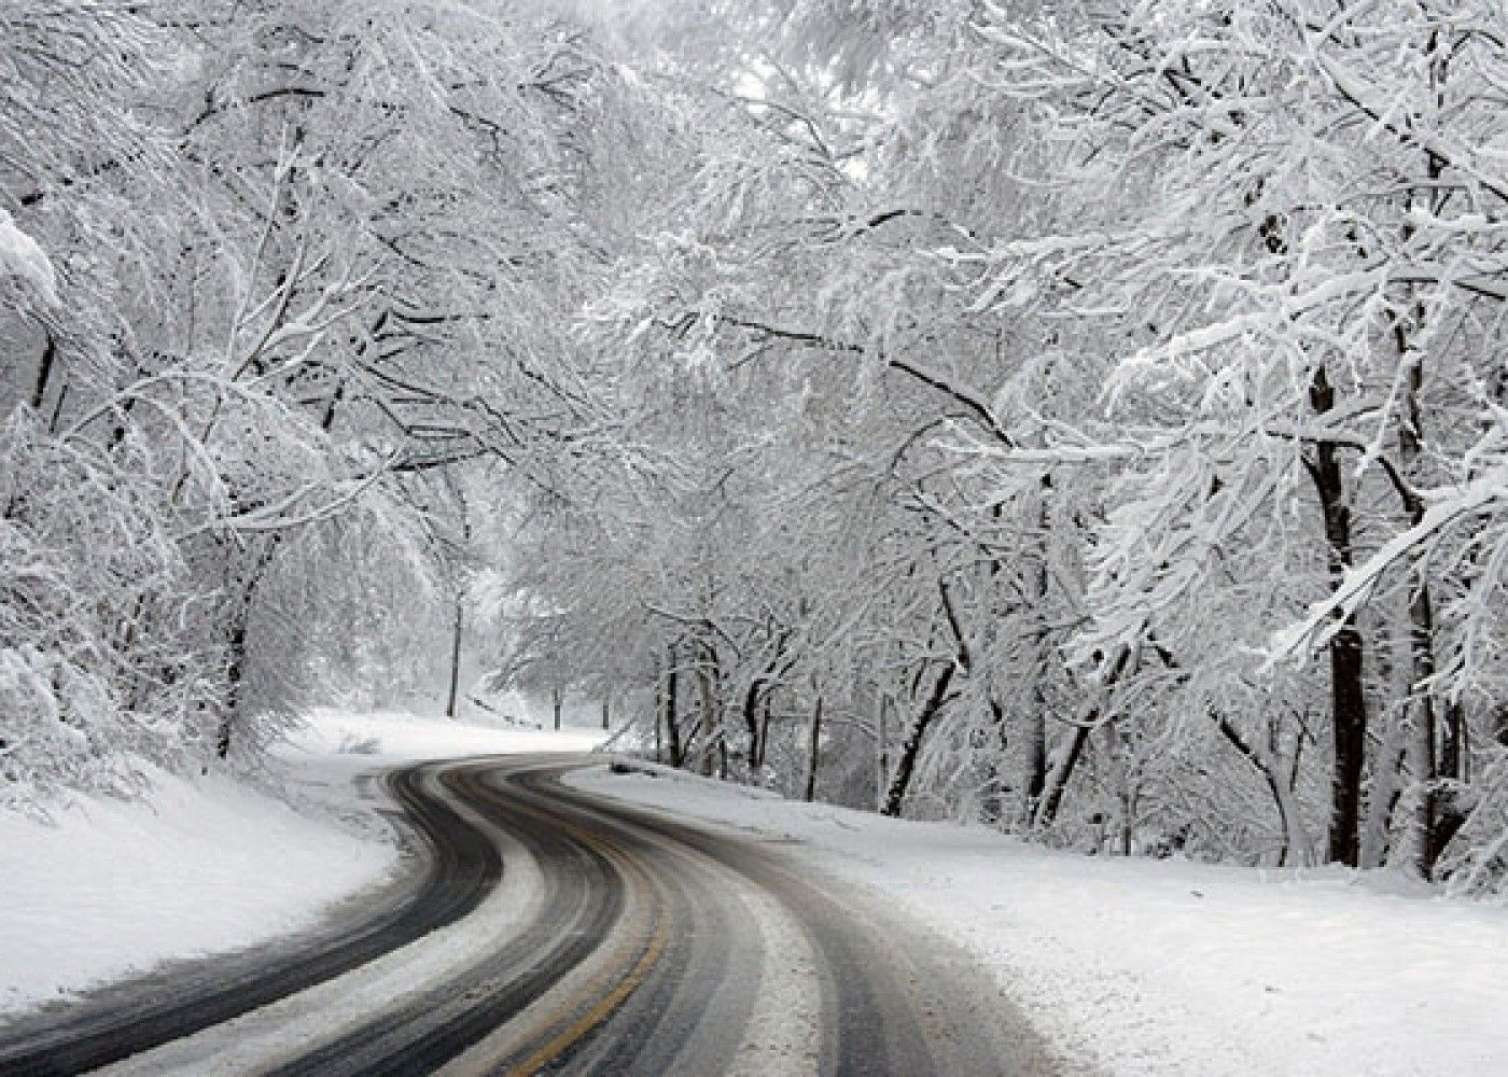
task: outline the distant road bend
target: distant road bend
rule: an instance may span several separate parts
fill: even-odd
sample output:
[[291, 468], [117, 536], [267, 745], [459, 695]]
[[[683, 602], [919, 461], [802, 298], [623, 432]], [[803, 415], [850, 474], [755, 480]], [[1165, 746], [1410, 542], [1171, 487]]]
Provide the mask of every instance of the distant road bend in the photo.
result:
[[187, 963], [100, 993], [79, 1005], [0, 1028], [0, 1074], [227, 1074], [330, 1075], [436, 1073], [775, 1074], [1042, 1074], [1055, 1072], [1045, 1050], [989, 980], [949, 945], [886, 912], [870, 897], [804, 870], [775, 842], [715, 833], [560, 786], [558, 775], [589, 760], [556, 755], [499, 757], [424, 764], [385, 776], [405, 823], [427, 848], [422, 872], [344, 909], [321, 931], [246, 954]]

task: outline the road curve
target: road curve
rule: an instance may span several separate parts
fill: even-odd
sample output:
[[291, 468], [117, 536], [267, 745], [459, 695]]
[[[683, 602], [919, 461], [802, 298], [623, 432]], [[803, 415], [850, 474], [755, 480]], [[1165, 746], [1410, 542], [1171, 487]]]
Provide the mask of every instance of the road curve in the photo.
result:
[[0, 1032], [0, 1074], [113, 1073], [342, 1075], [414, 1073], [809, 1074], [1041, 1074], [1057, 1072], [1046, 1051], [989, 980], [957, 950], [886, 911], [876, 899], [802, 868], [779, 843], [704, 829], [560, 786], [559, 773], [588, 761], [584, 757], [527, 756], [432, 763], [393, 772], [386, 782], [426, 854], [424, 871], [340, 916], [324, 930], [259, 953], [190, 964], [105, 993], [80, 1007]]

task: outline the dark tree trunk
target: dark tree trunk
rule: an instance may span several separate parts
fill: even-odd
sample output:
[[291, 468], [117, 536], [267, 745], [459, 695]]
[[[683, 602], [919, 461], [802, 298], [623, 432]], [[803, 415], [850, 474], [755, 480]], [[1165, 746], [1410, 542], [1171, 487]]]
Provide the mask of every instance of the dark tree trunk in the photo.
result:
[[57, 348], [56, 339], [49, 330], [46, 334], [46, 342], [40, 360], [29, 403], [33, 411], [40, 412], [45, 399], [56, 357]]
[[759, 728], [758, 734], [759, 754], [757, 767], [763, 768], [767, 755], [769, 728], [771, 719], [773, 689], [763, 695], [760, 705]]
[[1363, 645], [1353, 620], [1348, 619], [1346, 628], [1330, 643], [1331, 696], [1334, 749], [1334, 767], [1332, 777], [1332, 810], [1328, 850], [1329, 860], [1352, 866], [1358, 865], [1361, 792], [1365, 753], [1367, 721], [1363, 685]]
[[[954, 643], [955, 659], [939, 674], [927, 699], [912, 725], [901, 747], [901, 753], [881, 813], [898, 817], [902, 811], [904, 798], [909, 788], [925, 735], [948, 701], [948, 691], [957, 673], [969, 674], [972, 664], [972, 651], [953, 599], [953, 590], [946, 579], [938, 579], [940, 607]], [[924, 669], [918, 671], [916, 684], [920, 684]]]
[[450, 660], [449, 684], [446, 717], [455, 718], [456, 714], [464, 624], [464, 606], [462, 598], [458, 595], [455, 601], [452, 644]]
[[1032, 699], [1036, 712], [1028, 716], [1025, 743], [1025, 766], [1021, 822], [1025, 824], [1030, 821], [1046, 787], [1046, 701], [1039, 681], [1033, 690]]
[[749, 765], [751, 773], [763, 767], [767, 753], [767, 738], [769, 718], [769, 696], [781, 679], [789, 670], [792, 663], [784, 658], [790, 633], [788, 629], [778, 634], [772, 656], [761, 673], [753, 678], [743, 701], [742, 716], [749, 738]]
[[[1059, 812], [1064, 795], [1091, 731], [1099, 722], [1104, 706], [1108, 705], [1109, 695], [1125, 672], [1133, 653], [1130, 648], [1123, 648], [1104, 684], [1099, 690], [1102, 694], [1100, 704], [1089, 710], [1083, 723], [1076, 726], [1068, 749], [1046, 780], [1032, 823], [1033, 829], [1044, 829], [1054, 822]], [[1164, 653], [1163, 660], [1171, 664], [1171, 656]]]
[[814, 801], [819, 761], [820, 739], [823, 704], [823, 698], [819, 695], [816, 700], [811, 721], [808, 748], [808, 767], [805, 788], [804, 799], [808, 802]]
[[1052, 825], [1059, 813], [1063, 796], [1087, 741], [1090, 730], [1086, 725], [1075, 729], [1068, 749], [1046, 785], [1033, 822], [1034, 829], [1044, 829]]
[[763, 677], [757, 677], [751, 681], [744, 698], [742, 709], [742, 717], [749, 738], [748, 751], [748, 760], [751, 773], [762, 765], [761, 727], [758, 714], [761, 689], [765, 682]]
[[1462, 705], [1457, 702], [1446, 705], [1443, 717], [1443, 730], [1444, 736], [1440, 760], [1440, 772], [1444, 778], [1461, 781], [1471, 780], [1467, 765], [1468, 758], [1466, 738], [1467, 732]]
[[243, 703], [250, 620], [258, 587], [281, 542], [281, 533], [274, 533], [268, 537], [262, 550], [253, 563], [248, 574], [241, 583], [231, 608], [226, 633], [227, 656], [226, 669], [226, 692], [224, 708], [216, 735], [215, 755], [222, 760], [228, 757], [232, 746], [235, 725], [240, 718]]
[[1465, 824], [1469, 815], [1461, 806], [1459, 783], [1468, 781], [1466, 731], [1463, 708], [1459, 702], [1450, 702], [1444, 707], [1442, 726], [1443, 738], [1433, 822], [1428, 853], [1431, 873], [1446, 848]]
[[924, 738], [929, 728], [941, 712], [947, 700], [947, 694], [958, 668], [957, 663], [948, 663], [938, 675], [929, 694], [903, 742], [881, 814], [894, 817], [900, 817]]
[[654, 686], [653, 722], [654, 726], [654, 759], [656, 763], [662, 763], [664, 706], [664, 685], [659, 663], [659, 658], [656, 654], [652, 659], [652, 679]]
[[1044, 622], [1049, 581], [1046, 544], [1050, 526], [1047, 498], [1051, 490], [1050, 475], [1042, 478], [1043, 500], [1036, 521], [1040, 537], [1037, 559], [1032, 566], [1032, 591], [1038, 613], [1036, 626], [1038, 634], [1034, 649], [1035, 665], [1031, 697], [1033, 710], [1026, 717], [1024, 773], [1019, 821], [1023, 827], [1031, 824], [1046, 786], [1046, 742], [1047, 700], [1043, 685], [1049, 667], [1051, 648], [1047, 626]]
[[552, 693], [553, 729], [558, 732], [561, 728], [562, 722], [563, 691], [560, 687], [553, 687]]
[[232, 745], [234, 724], [240, 710], [245, 664], [250, 602], [239, 602], [228, 631], [226, 676], [227, 684], [224, 710], [217, 730], [215, 755], [222, 760], [228, 758]]
[[607, 731], [610, 727], [610, 702], [608, 698], [604, 697], [601, 702], [601, 712], [602, 730]]
[[[1354, 615], [1346, 617], [1328, 645], [1331, 682], [1331, 713], [1334, 756], [1333, 760], [1328, 860], [1352, 866], [1359, 864], [1360, 811], [1366, 742], [1367, 717], [1364, 681], [1364, 644]], [[1327, 543], [1331, 589], [1339, 587], [1352, 560], [1351, 515], [1345, 497], [1344, 478], [1336, 444], [1321, 441], [1314, 449], [1312, 460], [1306, 461], [1320, 500]], [[1327, 413], [1334, 405], [1334, 391], [1322, 366], [1315, 372], [1310, 390], [1311, 405], [1317, 414]]]
[[665, 733], [669, 751], [670, 766], [679, 767], [683, 764], [683, 758], [678, 721], [678, 680], [677, 657], [675, 647], [671, 646], [669, 653], [669, 660], [666, 675], [664, 706]]
[[48, 431], [55, 435], [59, 432], [60, 425], [63, 417], [65, 406], [69, 397], [70, 384], [66, 380], [58, 392], [48, 423]]

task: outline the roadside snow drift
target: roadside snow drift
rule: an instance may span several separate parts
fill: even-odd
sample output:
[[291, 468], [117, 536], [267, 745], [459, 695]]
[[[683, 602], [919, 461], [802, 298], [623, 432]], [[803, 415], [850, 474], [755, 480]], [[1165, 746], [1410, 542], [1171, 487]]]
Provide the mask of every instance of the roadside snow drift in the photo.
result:
[[272, 797], [221, 777], [192, 784], [171, 775], [156, 775], [157, 786], [147, 803], [79, 798], [50, 828], [13, 816], [0, 818], [0, 875], [5, 915], [0, 916], [0, 1009], [8, 1010], [49, 999], [98, 981], [148, 969], [163, 958], [228, 949], [305, 926], [319, 908], [379, 879], [397, 863], [394, 846], [343, 831], [328, 820], [311, 819]]
[[377, 794], [357, 788], [358, 775], [405, 762], [479, 753], [588, 750], [600, 736], [593, 732], [521, 732], [399, 715], [353, 715], [320, 711], [297, 737], [278, 752], [287, 800], [223, 776], [193, 781], [158, 773], [153, 794], [143, 802], [78, 797], [48, 825], [0, 813], [0, 1022], [5, 1016], [89, 987], [147, 970], [165, 960], [237, 949], [308, 927], [332, 904], [387, 879], [399, 861], [393, 833], [371, 813]]
[[568, 785], [794, 843], [792, 853], [817, 868], [869, 887], [977, 954], [995, 973], [1004, 991], [1065, 1055], [1119, 1075], [1224, 1075], [1437, 1075], [1498, 1077], [1508, 1072], [1508, 908], [1451, 902], [1413, 892], [1388, 893], [1389, 879], [1339, 871], [1267, 872], [1166, 861], [1099, 859], [1042, 850], [981, 828], [901, 821], [827, 806], [798, 803], [660, 768], [622, 775], [597, 766], [568, 776]]

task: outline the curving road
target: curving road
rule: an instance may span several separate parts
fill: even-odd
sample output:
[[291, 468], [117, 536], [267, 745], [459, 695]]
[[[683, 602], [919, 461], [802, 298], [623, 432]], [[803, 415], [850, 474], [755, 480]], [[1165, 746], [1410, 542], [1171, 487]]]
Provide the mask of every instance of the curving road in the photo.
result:
[[1041, 1074], [1056, 1072], [1046, 1052], [993, 984], [951, 946], [890, 914], [875, 899], [800, 867], [777, 842], [730, 836], [564, 788], [555, 779], [584, 758], [534, 756], [431, 763], [394, 772], [385, 779], [422, 854], [423, 870], [339, 913], [324, 929], [254, 953], [183, 965], [100, 994], [83, 1005], [0, 1031], [0, 1074], [115, 1073], [334, 1075], [431, 1073], [789, 1074]]

